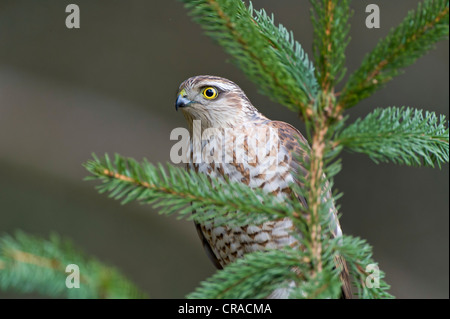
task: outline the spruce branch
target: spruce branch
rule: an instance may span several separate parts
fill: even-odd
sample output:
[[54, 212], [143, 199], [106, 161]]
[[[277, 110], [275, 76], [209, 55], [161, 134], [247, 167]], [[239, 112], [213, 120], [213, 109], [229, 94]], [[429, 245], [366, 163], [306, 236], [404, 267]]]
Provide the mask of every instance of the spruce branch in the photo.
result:
[[264, 298], [271, 294], [274, 290], [281, 287], [288, 288], [289, 284], [298, 280], [296, 272], [289, 270], [298, 267], [304, 266], [303, 272], [309, 271], [307, 266], [309, 261], [305, 255], [298, 249], [287, 248], [282, 250], [269, 250], [262, 252], [256, 252], [247, 254], [226, 267], [205, 281], [192, 293], [186, 297], [193, 299], [220, 298], [230, 299], [256, 298]]
[[[332, 123], [328, 121], [324, 107], [320, 105], [315, 110], [312, 117], [315, 121], [307, 121], [307, 131], [312, 137], [311, 147], [300, 141], [301, 148], [306, 151], [307, 156], [296, 156], [298, 161], [308, 174], [297, 172], [296, 178], [300, 183], [292, 185], [294, 192], [303, 196], [307, 204], [305, 221], [303, 225], [297, 223], [298, 230], [302, 235], [300, 242], [302, 249], [310, 261], [310, 268], [304, 273], [305, 281], [298, 284], [292, 295], [296, 298], [338, 298], [341, 293], [340, 271], [335, 271], [337, 264], [333, 256], [340, 256], [338, 250], [330, 251], [329, 238], [340, 237], [337, 212], [335, 201], [340, 195], [332, 195], [331, 190], [333, 183], [333, 178], [341, 169], [340, 161], [337, 157], [341, 151], [334, 149], [331, 140], [332, 134], [337, 128], [342, 126], [341, 122]], [[326, 100], [318, 100], [317, 104]]]
[[[371, 272], [369, 267], [378, 267], [378, 264], [372, 259], [372, 248], [366, 241], [359, 238], [346, 235], [342, 236], [344, 237], [333, 239], [331, 245], [334, 245], [334, 249], [339, 252], [339, 254], [347, 260], [350, 274], [352, 276], [354, 285], [357, 289], [359, 297], [365, 299], [388, 299], [395, 298], [387, 292], [390, 287], [384, 280], [385, 275], [383, 271], [378, 269], [378, 273]], [[372, 283], [372, 287], [368, 285], [368, 281]], [[371, 282], [374, 278], [375, 282]]]
[[[284, 26], [280, 24], [276, 27], [274, 20], [274, 16], [269, 17], [263, 8], [262, 9], [258, 11], [254, 10], [254, 18], [263, 35], [266, 37], [270, 44], [273, 51], [277, 56], [279, 62], [283, 64], [286, 70], [296, 81], [297, 84], [307, 96], [309, 101], [313, 100], [318, 91], [318, 84], [314, 75], [315, 73], [315, 69], [313, 63], [309, 59], [307, 54], [299, 43], [295, 39], [292, 31], [288, 31]], [[249, 11], [252, 11], [251, 1], [250, 3]]]
[[[50, 240], [45, 240], [19, 232], [13, 237], [8, 235], [0, 237], [0, 289], [5, 290], [11, 288], [24, 293], [31, 292], [37, 292], [41, 294], [54, 297], [81, 298], [142, 298], [146, 296], [113, 268], [104, 265], [98, 261], [84, 255], [71, 244], [55, 235], [51, 236]], [[65, 272], [69, 264], [76, 264], [80, 270], [80, 288], [69, 289], [66, 285], [66, 279], [69, 274]]]
[[275, 27], [272, 16], [270, 19], [264, 11], [255, 11], [250, 3], [248, 9], [241, 0], [181, 0], [194, 18], [203, 28], [209, 36], [219, 43], [233, 58], [233, 60], [246, 75], [259, 86], [262, 92], [277, 102], [286, 106], [292, 110], [306, 112], [306, 106], [316, 94], [316, 83], [313, 66], [309, 61], [307, 55], [298, 43], [294, 41], [292, 33], [287, 31], [283, 26]]
[[309, 177], [307, 180], [307, 188], [308, 192], [307, 199], [309, 209], [311, 240], [311, 247], [313, 262], [315, 262], [317, 271], [322, 273], [322, 233], [321, 218], [324, 205], [323, 198], [324, 176], [325, 172], [324, 171], [325, 141], [325, 137], [327, 133], [327, 127], [322, 121], [318, 121], [318, 124], [314, 133], [310, 152]]
[[[165, 168], [161, 165], [155, 166], [145, 160], [139, 163], [130, 158], [124, 158], [117, 154], [112, 162], [107, 154], [101, 160], [93, 153], [93, 159], [83, 165], [93, 176], [87, 178], [99, 180], [103, 183], [98, 186], [99, 192], [110, 192], [109, 196], [118, 199], [122, 199], [122, 203], [127, 203], [135, 200], [147, 204], [152, 204], [162, 214], [170, 215], [177, 214], [179, 218], [185, 218], [199, 222], [207, 222], [213, 219], [216, 226], [225, 223], [230, 226], [238, 226], [253, 223], [259, 224], [269, 219], [297, 216], [303, 209], [300, 203], [294, 202], [289, 205], [281, 201], [271, 194], [266, 193], [259, 189], [253, 189], [242, 183], [231, 182], [214, 178], [209, 178], [206, 174], [197, 173], [169, 165]], [[258, 214], [251, 214], [247, 212], [258, 212]]]
[[339, 279], [339, 276], [336, 270], [332, 268], [327, 268], [318, 273], [313, 277], [309, 277], [304, 280], [299, 286], [294, 289], [290, 295], [290, 299], [339, 299], [341, 295], [341, 283]]
[[345, 49], [350, 41], [349, 34], [350, 26], [348, 22], [351, 12], [349, 4], [351, 0], [310, 0], [312, 7], [311, 14], [314, 30], [314, 37], [313, 48], [316, 66], [317, 66], [316, 75], [324, 92], [330, 91], [342, 79], [346, 72], [345, 65]]
[[348, 108], [355, 105], [361, 100], [368, 97], [390, 80], [402, 72], [402, 69], [412, 64], [419, 58], [432, 48], [439, 41], [448, 37], [449, 31], [449, 4], [448, 0], [426, 0], [418, 5], [417, 10], [411, 11], [399, 26], [391, 30], [387, 36], [377, 44], [373, 51], [366, 55], [360, 67], [350, 77], [341, 95], [339, 102], [340, 107], [344, 108]]
[[384, 109], [377, 109], [363, 119], [359, 119], [339, 133], [335, 139], [336, 145], [341, 145], [351, 151], [367, 154], [376, 162], [391, 162], [399, 164], [435, 167], [449, 162], [449, 133], [448, 122], [444, 115], [438, 116], [434, 113], [410, 108], [403, 108], [391, 107]]

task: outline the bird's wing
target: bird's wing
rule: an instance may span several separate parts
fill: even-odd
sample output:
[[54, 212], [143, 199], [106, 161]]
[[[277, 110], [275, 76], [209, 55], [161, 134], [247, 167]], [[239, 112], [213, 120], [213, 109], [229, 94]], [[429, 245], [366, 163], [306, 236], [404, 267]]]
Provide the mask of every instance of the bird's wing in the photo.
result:
[[[301, 163], [292, 155], [297, 154], [298, 156], [303, 157], [303, 161], [308, 162], [309, 160], [309, 156], [300, 143], [304, 144], [305, 146], [309, 148], [309, 145], [307, 141], [303, 136], [296, 128], [289, 124], [281, 121], [270, 121], [268, 124], [271, 128], [276, 129], [278, 134], [280, 145], [289, 153], [289, 157], [287, 160], [291, 171], [303, 174], [304, 176], [308, 173]], [[305, 198], [299, 194], [295, 194], [298, 199], [304, 207], [308, 207], [307, 203]], [[297, 184], [301, 187], [303, 187], [302, 182], [296, 178], [295, 174], [293, 174], [294, 179]]]
[[[209, 259], [210, 259], [217, 269], [223, 269], [223, 268], [215, 254], [212, 249], [203, 232], [201, 224], [194, 222], [195, 224], [198, 235], [202, 243], [204, 249]], [[186, 164], [186, 170], [190, 170], [189, 164]], [[193, 212], [192, 210], [192, 214], [196, 213], [195, 209]]]
[[[200, 224], [196, 222], [195, 223], [196, 229], [201, 241], [205, 251], [210, 260], [211, 260], [217, 269], [223, 269], [223, 268], [215, 254], [212, 249], [211, 246], [207, 240], [202, 229]], [[195, 211], [192, 213], [195, 214]]]
[[[306, 175], [308, 173], [300, 162], [292, 155], [295, 154], [300, 155], [304, 161], [309, 161], [308, 155], [304, 150], [301, 144], [303, 144], [309, 148], [307, 140], [303, 136], [296, 128], [289, 124], [281, 121], [271, 121], [268, 123], [272, 128], [277, 129], [280, 143], [290, 154], [289, 165], [294, 172], [301, 172]], [[341, 269], [340, 276], [342, 283], [342, 297], [349, 300], [352, 296], [350, 278], [347, 264], [344, 258], [340, 256], [336, 256], [335, 258], [336, 268]], [[335, 226], [331, 231], [332, 235], [335, 237], [341, 236], [341, 232], [336, 208], [333, 205], [330, 217], [332, 218]], [[301, 195], [296, 194], [297, 197], [302, 204], [307, 208], [307, 202]], [[296, 183], [303, 187], [302, 182], [295, 178]], [[331, 194], [329, 191], [327, 196], [331, 198]]]

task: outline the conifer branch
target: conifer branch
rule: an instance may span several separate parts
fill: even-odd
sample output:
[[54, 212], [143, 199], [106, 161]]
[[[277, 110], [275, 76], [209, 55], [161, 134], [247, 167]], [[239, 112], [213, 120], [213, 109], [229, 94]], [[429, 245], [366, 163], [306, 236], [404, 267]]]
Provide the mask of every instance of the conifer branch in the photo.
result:
[[[252, 223], [261, 223], [269, 219], [298, 216], [303, 209], [299, 203], [293, 202], [291, 206], [281, 201], [277, 197], [257, 189], [253, 189], [242, 183], [236, 183], [208, 177], [204, 174], [198, 173], [169, 165], [165, 168], [161, 165], [155, 166], [145, 160], [139, 163], [130, 158], [124, 158], [116, 154], [113, 163], [107, 154], [101, 160], [93, 153], [93, 159], [84, 164], [85, 168], [93, 175], [89, 180], [96, 179], [103, 183], [98, 186], [99, 192], [110, 192], [109, 196], [118, 199], [125, 203], [136, 200], [140, 202], [153, 205], [162, 214], [170, 215], [175, 213], [181, 218], [203, 222], [209, 221], [213, 218], [216, 225], [224, 223], [237, 226]], [[258, 212], [258, 214], [251, 214], [247, 212]]]
[[269, 18], [264, 11], [254, 11], [252, 5], [248, 9], [241, 0], [181, 0], [190, 11], [195, 21], [199, 23], [210, 37], [216, 41], [232, 56], [233, 60], [250, 79], [258, 84], [263, 93], [267, 95], [275, 101], [280, 103], [295, 111], [306, 112], [306, 106], [316, 94], [316, 82], [314, 74], [314, 69], [307, 56], [299, 44], [294, 41], [292, 35], [282, 26], [276, 27], [273, 23], [273, 17]]
[[288, 288], [290, 282], [298, 280], [298, 274], [288, 269], [305, 266], [304, 272], [309, 271], [307, 266], [309, 261], [305, 255], [300, 251], [296, 249], [287, 248], [283, 250], [269, 250], [262, 252], [256, 252], [247, 254], [242, 258], [240, 258], [202, 283], [194, 292], [188, 295], [188, 298], [195, 299], [221, 298], [228, 299], [264, 298], [271, 294], [274, 290], [281, 287]]
[[399, 26], [391, 30], [389, 34], [382, 40], [377, 45], [364, 59], [359, 69], [351, 75], [341, 95], [339, 103], [340, 107], [344, 108], [348, 108], [354, 105], [361, 100], [368, 97], [390, 80], [402, 72], [402, 69], [412, 64], [419, 58], [432, 48], [439, 41], [448, 37], [449, 31], [449, 5], [448, 0], [426, 0], [422, 3], [420, 3], [416, 11], [411, 11]]
[[[82, 298], [144, 298], [145, 295], [113, 268], [104, 265], [94, 259], [88, 258], [74, 247], [71, 243], [62, 240], [54, 234], [49, 240], [45, 240], [19, 232], [13, 237], [9, 236], [0, 236], [0, 289], [4, 290], [12, 288], [23, 293], [34, 292], [53, 297]], [[71, 264], [76, 264], [80, 270], [80, 287], [69, 289], [66, 285], [66, 278], [70, 275], [66, 271], [66, 267]]]
[[342, 79], [345, 74], [345, 50], [350, 40], [349, 35], [350, 26], [348, 22], [351, 12], [349, 4], [351, 0], [311, 0], [312, 7], [311, 14], [314, 30], [314, 37], [313, 48], [317, 70], [317, 77], [324, 92], [329, 92]]
[[[254, 10], [254, 18], [263, 35], [266, 37], [270, 44], [272, 49], [277, 56], [279, 62], [284, 66], [286, 70], [296, 81], [297, 86], [301, 88], [305, 95], [307, 95], [308, 101], [312, 101], [315, 97], [318, 91], [318, 84], [314, 75], [315, 71], [313, 63], [309, 59], [307, 54], [299, 43], [295, 39], [292, 31], [288, 31], [284, 26], [280, 24], [276, 27], [274, 20], [274, 16], [269, 17], [263, 8], [259, 11]], [[249, 10], [252, 11], [251, 2]]]
[[[384, 280], [385, 275], [382, 270], [378, 269], [378, 265], [372, 258], [372, 248], [366, 241], [359, 238], [345, 235], [341, 238], [336, 238], [331, 245], [335, 245], [334, 249], [338, 250], [340, 255], [346, 259], [349, 269], [350, 275], [352, 276], [354, 285], [357, 289], [357, 294], [360, 298], [367, 299], [389, 299], [394, 298], [388, 291], [390, 287]], [[377, 267], [378, 273], [372, 272], [369, 267]], [[373, 286], [371, 287], [367, 285], [369, 281]]]
[[314, 133], [310, 153], [309, 176], [307, 183], [308, 194], [307, 199], [310, 215], [311, 248], [313, 260], [316, 264], [317, 272], [322, 272], [322, 234], [321, 211], [324, 205], [323, 200], [323, 189], [324, 183], [323, 178], [325, 173], [324, 163], [326, 136], [328, 129], [324, 122], [319, 120], [317, 123], [318, 124]]
[[[313, 123], [307, 122], [307, 131], [312, 130], [312, 140], [311, 147], [299, 141], [301, 148], [307, 152], [307, 156], [295, 156], [300, 164], [308, 173], [307, 175], [297, 172], [296, 178], [300, 183], [292, 185], [293, 192], [304, 197], [307, 204], [305, 220], [303, 224], [296, 223], [298, 233], [302, 233], [300, 244], [305, 255], [310, 262], [308, 270], [303, 270], [304, 282], [297, 282], [297, 287], [292, 294], [292, 298], [336, 298], [340, 296], [342, 283], [339, 279], [340, 272], [336, 270], [335, 260], [329, 256], [340, 256], [339, 251], [329, 245], [329, 239], [338, 236], [337, 231], [338, 226], [337, 213], [334, 202], [340, 195], [332, 196], [331, 189], [333, 183], [332, 179], [341, 169], [340, 162], [337, 158], [339, 151], [333, 150], [330, 140], [331, 134], [341, 124], [333, 124], [328, 121], [322, 107], [318, 107], [312, 118], [317, 120]], [[298, 184], [302, 185], [301, 189]]]
[[392, 107], [384, 109], [377, 109], [363, 119], [359, 119], [336, 136], [336, 145], [341, 145], [354, 152], [365, 153], [376, 162], [392, 162], [398, 164], [412, 165], [439, 166], [449, 161], [449, 133], [448, 122], [443, 114], [438, 117], [435, 113], [409, 108], [401, 108]]
[[[186, 297], [193, 299], [229, 299], [262, 298], [266, 297], [276, 289], [285, 289], [290, 291], [290, 298], [309, 299], [339, 298], [341, 285], [339, 277], [340, 269], [336, 268], [335, 260], [329, 256], [341, 256], [345, 258], [359, 295], [363, 298], [394, 298], [387, 291], [390, 287], [384, 280], [384, 272], [378, 269], [378, 274], [370, 272], [367, 266], [378, 267], [372, 258], [372, 248], [362, 239], [344, 235], [343, 237], [333, 239], [323, 238], [323, 255], [325, 256], [323, 269], [319, 272], [313, 271], [315, 267], [307, 251], [288, 247], [282, 250], [269, 250], [246, 254], [222, 270], [217, 271], [213, 276], [202, 282], [198, 288]], [[367, 286], [368, 282], [375, 285], [371, 287]], [[373, 279], [369, 276], [373, 275]]]

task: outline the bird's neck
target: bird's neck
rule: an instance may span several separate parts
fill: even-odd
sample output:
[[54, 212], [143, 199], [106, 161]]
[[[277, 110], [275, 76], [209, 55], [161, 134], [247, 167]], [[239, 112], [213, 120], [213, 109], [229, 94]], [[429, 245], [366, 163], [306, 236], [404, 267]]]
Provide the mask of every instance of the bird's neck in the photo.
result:
[[252, 111], [252, 112], [240, 114], [233, 114], [233, 116], [203, 116], [193, 117], [192, 114], [185, 112], [184, 115], [186, 119], [191, 137], [194, 130], [201, 130], [199, 131], [202, 135], [204, 130], [211, 128], [224, 129], [228, 129], [239, 128], [248, 125], [256, 124], [269, 119], [257, 111]]

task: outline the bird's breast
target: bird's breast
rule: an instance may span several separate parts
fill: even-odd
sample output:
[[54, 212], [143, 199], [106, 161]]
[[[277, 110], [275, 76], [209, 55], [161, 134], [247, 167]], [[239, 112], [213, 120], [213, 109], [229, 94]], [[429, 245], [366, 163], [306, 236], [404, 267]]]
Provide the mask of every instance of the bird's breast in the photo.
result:
[[[288, 151], [284, 149], [272, 132], [263, 128], [243, 127], [238, 129], [228, 130], [223, 129], [209, 132], [195, 145], [193, 140], [189, 168], [201, 173], [206, 174], [212, 178], [227, 178], [232, 182], [244, 183], [252, 188], [259, 188], [282, 199], [290, 193], [290, 185], [293, 181], [293, 173], [290, 166], [291, 156]], [[247, 253], [267, 249], [296, 245], [297, 240], [290, 234], [294, 228], [291, 220], [287, 218], [266, 222], [261, 225], [249, 225], [242, 227], [215, 226], [213, 222], [201, 225], [201, 231], [220, 263], [224, 266]]]

